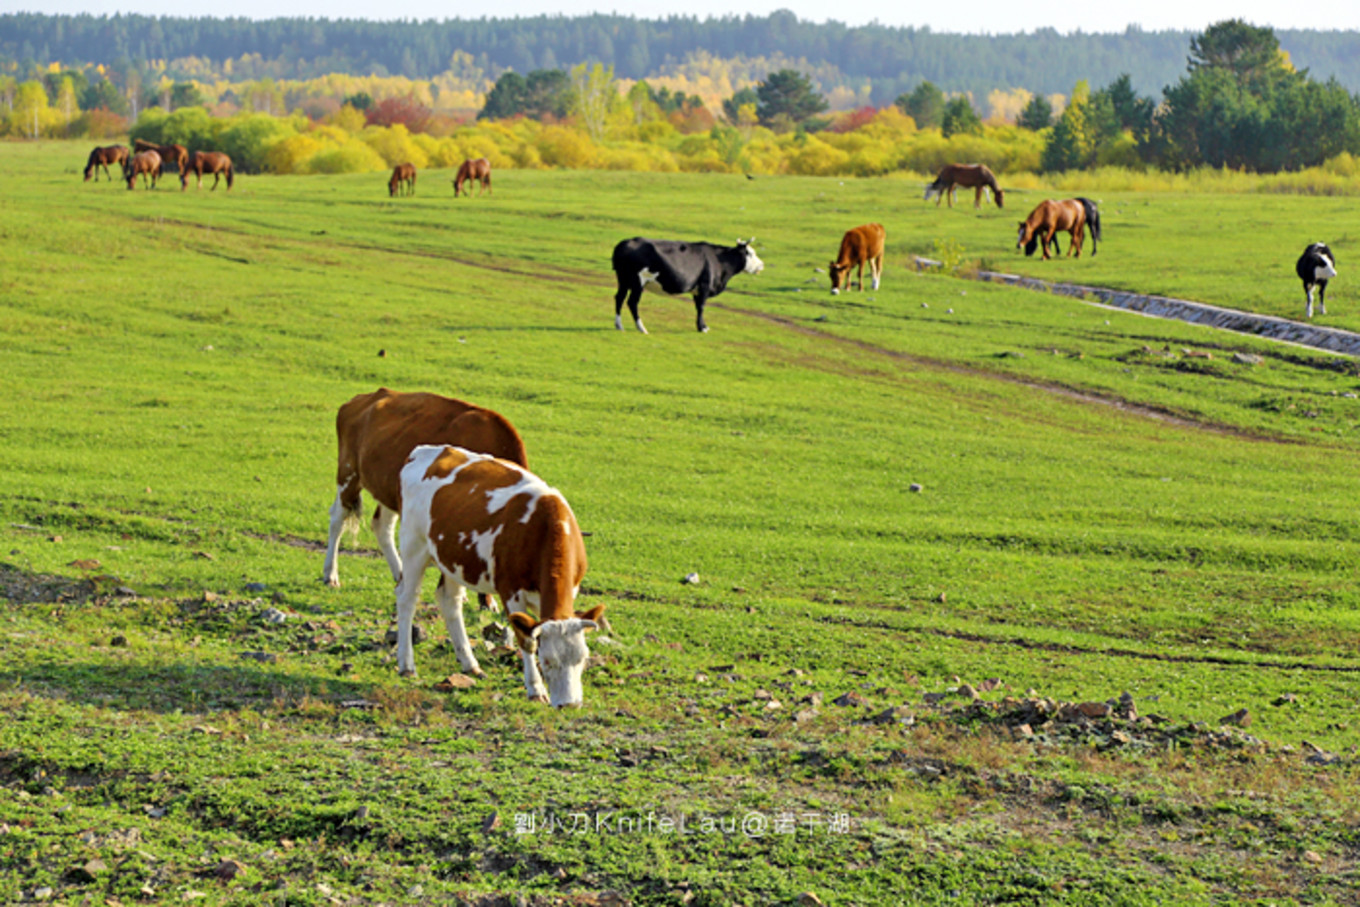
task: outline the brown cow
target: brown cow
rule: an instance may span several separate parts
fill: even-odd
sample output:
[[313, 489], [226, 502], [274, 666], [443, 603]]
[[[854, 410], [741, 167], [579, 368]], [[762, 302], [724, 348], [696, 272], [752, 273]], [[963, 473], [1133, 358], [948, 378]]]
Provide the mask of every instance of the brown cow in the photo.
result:
[[583, 700], [581, 676], [589, 655], [584, 632], [596, 629], [605, 606], [577, 613], [573, 605], [588, 564], [583, 541], [574, 513], [560, 493], [518, 465], [453, 446], [422, 445], [415, 448], [400, 472], [402, 502], [400, 548], [404, 571], [397, 590], [397, 669], [403, 674], [415, 674], [411, 626], [425, 568], [433, 561], [442, 576], [435, 596], [462, 669], [472, 675], [483, 674], [467, 638], [462, 610], [467, 588], [498, 595], [505, 604], [519, 644], [526, 690], [530, 700], [550, 702], [554, 707], [580, 706]]
[[870, 264], [873, 291], [879, 289], [884, 253], [885, 231], [881, 224], [871, 223], [848, 230], [843, 238], [837, 260], [831, 262], [828, 268], [832, 285], [831, 291], [833, 295], [839, 294], [843, 281], [847, 291], [850, 287], [849, 270], [858, 264], [859, 289], [863, 292], [863, 272], [866, 261]]
[[338, 444], [337, 494], [330, 511], [329, 537], [322, 578], [329, 586], [339, 586], [337, 560], [340, 538], [346, 529], [357, 534], [363, 491], [368, 491], [377, 503], [371, 525], [395, 581], [401, 580], [402, 570], [394, 539], [395, 524], [401, 509], [400, 471], [411, 451], [419, 444], [452, 444], [505, 459], [527, 468], [527, 455], [520, 435], [506, 419], [495, 412], [470, 403], [430, 393], [401, 393], [382, 388], [372, 393], [358, 395], [340, 407], [336, 420]]
[[396, 166], [389, 181], [389, 197], [396, 196], [400, 194], [408, 194], [413, 195], [415, 191], [416, 169], [413, 164], [408, 162]]

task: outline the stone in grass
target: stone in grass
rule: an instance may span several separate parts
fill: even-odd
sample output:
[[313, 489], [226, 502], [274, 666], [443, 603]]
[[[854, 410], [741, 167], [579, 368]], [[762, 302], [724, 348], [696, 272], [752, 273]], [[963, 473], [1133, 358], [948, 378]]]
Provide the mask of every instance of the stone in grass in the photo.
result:
[[1298, 700], [1297, 695], [1292, 693], [1284, 693], [1279, 696], [1273, 701], [1273, 705], [1280, 706], [1291, 704], [1295, 704]]
[[220, 879], [227, 880], [233, 879], [243, 874], [247, 871], [247, 867], [239, 861], [232, 859], [224, 859], [213, 869], [213, 875]]
[[[412, 624], [412, 645], [418, 644], [424, 641], [424, 632], [418, 624]], [[385, 643], [390, 646], [395, 646], [397, 642], [397, 630], [394, 626], [385, 633]]]
[[919, 483], [910, 483], [908, 490], [913, 493], [918, 493], [922, 491], [924, 486]]
[[852, 690], [842, 695], [834, 700], [834, 704], [843, 707], [858, 707], [868, 705], [867, 699], [860, 693]]
[[448, 676], [434, 685], [434, 689], [441, 692], [451, 692], [458, 689], [470, 689], [476, 686], [476, 679], [465, 674], [456, 673]]
[[1248, 709], [1243, 708], [1221, 718], [1220, 723], [1226, 725], [1231, 725], [1245, 728], [1250, 726], [1251, 721], [1251, 717]]
[[696, 585], [700, 583], [700, 575], [696, 572], [692, 572], [685, 575], [681, 581], [682, 584], [691, 585]]

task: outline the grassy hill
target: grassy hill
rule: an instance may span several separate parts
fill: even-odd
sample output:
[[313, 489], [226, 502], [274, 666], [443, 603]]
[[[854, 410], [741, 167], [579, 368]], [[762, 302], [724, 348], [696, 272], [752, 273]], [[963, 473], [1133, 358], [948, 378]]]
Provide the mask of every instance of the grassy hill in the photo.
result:
[[[0, 207], [0, 464], [0, 900], [49, 895], [64, 903], [196, 898], [208, 903], [719, 904], [1021, 902], [1348, 902], [1356, 896], [1357, 517], [1360, 380], [1353, 360], [910, 269], [908, 256], [946, 251], [1040, 276], [1136, 288], [1297, 317], [1303, 305], [1291, 263], [1322, 222], [1342, 223], [1341, 200], [1125, 193], [1102, 198], [1106, 236], [1098, 257], [1044, 263], [1014, 256], [1014, 225], [1038, 194], [1008, 193], [1008, 209], [935, 208], [911, 181], [559, 172], [498, 172], [494, 197], [454, 200], [447, 173], [423, 173], [415, 198], [388, 199], [383, 177], [242, 177], [231, 193], [80, 183], [84, 145], [0, 145], [7, 185]], [[584, 606], [606, 603], [613, 629], [593, 642], [584, 709], [567, 715], [525, 701], [517, 665], [486, 658], [490, 677], [468, 691], [440, 692], [434, 684], [458, 667], [431, 605], [421, 607], [420, 677], [399, 678], [384, 636], [393, 614], [391, 580], [367, 530], [341, 557], [339, 590], [318, 581], [334, 477], [334, 409], [376, 386], [437, 391], [493, 406], [521, 429], [534, 470], [566, 495], [589, 537]], [[688, 300], [644, 295], [649, 336], [612, 330], [610, 248], [632, 235], [728, 241], [753, 235], [768, 268], [718, 297], [699, 336]], [[886, 225], [889, 253], [881, 290], [830, 297], [824, 270], [846, 228], [872, 220]], [[1360, 328], [1344, 270], [1326, 323]], [[1354, 238], [1329, 236], [1344, 268]]]

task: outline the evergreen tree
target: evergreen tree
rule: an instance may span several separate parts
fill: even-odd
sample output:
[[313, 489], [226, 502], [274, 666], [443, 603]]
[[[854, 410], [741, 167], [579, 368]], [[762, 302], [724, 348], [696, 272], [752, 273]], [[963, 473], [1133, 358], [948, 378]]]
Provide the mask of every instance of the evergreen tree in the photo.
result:
[[950, 100], [945, 106], [942, 116], [941, 129], [943, 136], [947, 138], [955, 134], [963, 133], [972, 134], [980, 134], [982, 130], [982, 122], [966, 96], [960, 96]]
[[486, 97], [483, 108], [477, 115], [477, 119], [501, 119], [511, 117], [524, 112], [528, 91], [526, 79], [512, 70], [502, 74]]
[[757, 87], [757, 111], [761, 123], [769, 125], [782, 116], [797, 125], [828, 109], [828, 102], [813, 89], [810, 79], [796, 70], [786, 69], [769, 74]]
[[1040, 95], [1034, 95], [1022, 110], [1017, 120], [1017, 126], [1034, 131], [1045, 129], [1052, 125], [1053, 117], [1053, 106], [1046, 98]]
[[909, 94], [900, 95], [894, 103], [915, 121], [918, 128], [937, 128], [942, 125], [945, 105], [944, 93], [930, 81], [923, 81]]
[[739, 112], [741, 107], [749, 104], [758, 106], [759, 97], [753, 88], [743, 88], [722, 102], [723, 113], [731, 123], [737, 123], [739, 119]]

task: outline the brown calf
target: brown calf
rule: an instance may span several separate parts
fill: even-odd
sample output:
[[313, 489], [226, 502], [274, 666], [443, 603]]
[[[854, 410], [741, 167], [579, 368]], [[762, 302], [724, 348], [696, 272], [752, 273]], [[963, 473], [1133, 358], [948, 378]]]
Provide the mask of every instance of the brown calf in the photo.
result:
[[873, 290], [878, 290], [882, 271], [886, 230], [879, 223], [871, 223], [848, 230], [843, 238], [837, 260], [830, 263], [829, 270], [832, 286], [831, 291], [833, 295], [839, 294], [843, 282], [848, 291], [850, 285], [849, 274], [851, 267], [858, 266], [859, 289], [863, 292], [863, 269], [867, 261], [870, 265]]
[[479, 677], [483, 674], [467, 638], [462, 611], [467, 589], [498, 595], [505, 604], [519, 644], [528, 698], [558, 706], [579, 706], [583, 701], [581, 675], [589, 655], [584, 632], [596, 629], [604, 605], [579, 614], [573, 604], [587, 566], [584, 543], [573, 512], [561, 494], [518, 465], [453, 446], [423, 445], [416, 447], [400, 472], [402, 498], [400, 544], [404, 572], [397, 591], [397, 666], [402, 674], [415, 674], [412, 640], [412, 622], [425, 568], [433, 561], [441, 573], [436, 598], [462, 669]]

